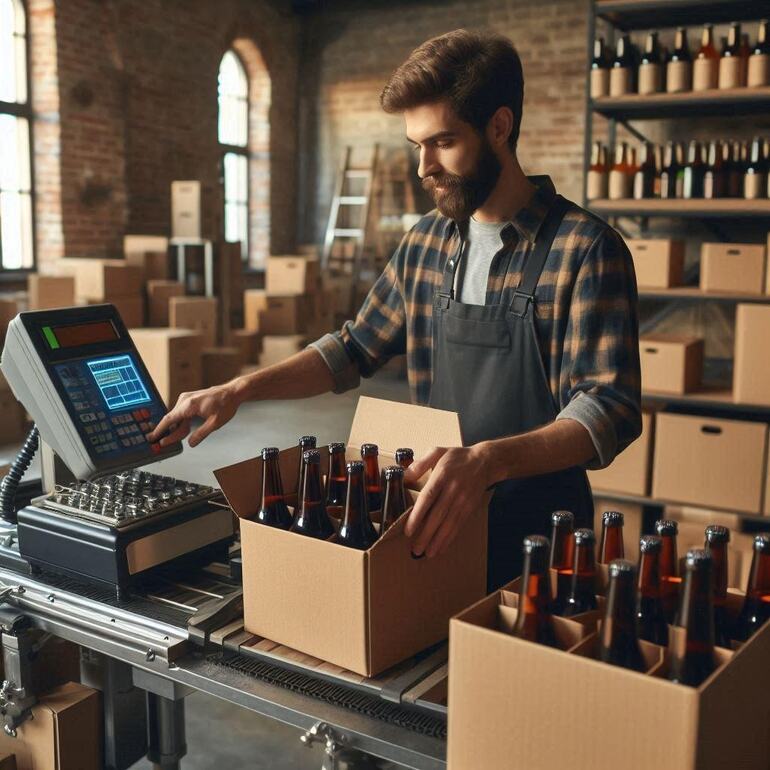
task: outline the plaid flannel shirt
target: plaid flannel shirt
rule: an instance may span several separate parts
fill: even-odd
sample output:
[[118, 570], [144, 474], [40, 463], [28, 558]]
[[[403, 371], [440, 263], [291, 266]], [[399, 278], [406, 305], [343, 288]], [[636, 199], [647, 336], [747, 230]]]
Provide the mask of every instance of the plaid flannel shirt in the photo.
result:
[[[559, 418], [575, 419], [588, 430], [598, 454], [588, 467], [604, 467], [641, 433], [641, 384], [638, 342], [637, 290], [631, 255], [619, 234], [609, 224], [574, 204], [567, 209], [535, 292], [535, 323], [541, 356]], [[369, 377], [393, 356], [406, 353], [411, 400], [424, 405], [429, 401], [432, 377], [432, 305], [434, 292], [440, 287], [445, 261], [458, 250], [459, 236], [457, 223], [434, 210], [425, 216], [407, 233], [365, 300], [354, 321], [347, 321], [340, 331], [326, 335], [311, 345], [321, 354], [335, 377], [335, 393], [357, 387], [361, 376]], [[549, 177], [530, 177], [537, 189], [529, 204], [519, 211], [501, 233], [501, 247], [490, 266], [485, 303], [510, 305], [540, 227], [556, 193]]]

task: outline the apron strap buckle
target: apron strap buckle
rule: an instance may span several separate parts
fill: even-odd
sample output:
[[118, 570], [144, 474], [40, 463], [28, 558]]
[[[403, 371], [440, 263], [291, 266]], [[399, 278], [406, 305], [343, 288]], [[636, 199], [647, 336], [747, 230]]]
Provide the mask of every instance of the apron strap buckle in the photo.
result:
[[450, 294], [440, 291], [438, 291], [435, 296], [434, 304], [435, 304], [437, 308], [444, 310], [448, 309], [451, 298]]
[[519, 317], [525, 317], [528, 312], [530, 304], [534, 304], [535, 300], [534, 295], [516, 289], [514, 292], [511, 310], [513, 314]]

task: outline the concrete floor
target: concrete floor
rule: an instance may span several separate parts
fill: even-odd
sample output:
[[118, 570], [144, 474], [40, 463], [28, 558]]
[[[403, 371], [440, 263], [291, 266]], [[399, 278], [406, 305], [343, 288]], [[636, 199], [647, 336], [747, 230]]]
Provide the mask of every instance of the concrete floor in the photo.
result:
[[[334, 441], [346, 440], [359, 395], [366, 395], [393, 400], [409, 401], [409, 393], [405, 382], [385, 372], [364, 383], [360, 389], [340, 395], [329, 394], [304, 401], [251, 403], [243, 406], [233, 420], [194, 449], [186, 447], [182, 454], [151, 466], [152, 471], [191, 481], [215, 485], [213, 469], [256, 455], [263, 446], [275, 445], [283, 448], [295, 444], [300, 435], [315, 434], [321, 445]], [[241, 770], [319, 770], [323, 759], [322, 747], [309, 749], [299, 742], [300, 732], [294, 728], [197, 692], [186, 699], [188, 755], [181, 764], [187, 770], [210, 770], [215, 767]], [[0, 447], [0, 460], [13, 457], [18, 447]], [[132, 766], [136, 770], [150, 770], [152, 764], [144, 760]], [[37, 463], [28, 472], [29, 477], [37, 474]]]

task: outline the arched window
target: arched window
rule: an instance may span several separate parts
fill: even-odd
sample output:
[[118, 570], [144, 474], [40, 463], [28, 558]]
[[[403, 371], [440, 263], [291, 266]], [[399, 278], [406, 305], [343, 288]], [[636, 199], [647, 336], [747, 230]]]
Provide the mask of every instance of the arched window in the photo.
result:
[[28, 269], [34, 266], [33, 247], [31, 159], [30, 154], [30, 127], [31, 113], [28, 89], [26, 15], [22, 0], [0, 0], [0, 269]]
[[242, 245], [242, 258], [247, 261], [249, 252], [249, 152], [248, 147], [249, 125], [249, 85], [245, 69], [236, 53], [231, 50], [224, 54], [219, 68], [218, 87], [219, 108], [218, 125], [218, 139], [223, 152], [224, 190], [224, 228], [226, 241], [240, 241]]

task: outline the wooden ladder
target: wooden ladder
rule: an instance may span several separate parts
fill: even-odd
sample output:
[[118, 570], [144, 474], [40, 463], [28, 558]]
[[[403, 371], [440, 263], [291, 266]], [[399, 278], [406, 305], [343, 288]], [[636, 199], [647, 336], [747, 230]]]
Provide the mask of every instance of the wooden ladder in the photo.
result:
[[[379, 155], [379, 144], [374, 144], [369, 166], [351, 166], [352, 147], [346, 147], [337, 176], [322, 254], [322, 264], [324, 269], [334, 273], [342, 273], [351, 276], [354, 291], [363, 266], [362, 262], [367, 254], [366, 243], [368, 235], [370, 210], [373, 186], [377, 170]], [[354, 195], [349, 193], [349, 187], [357, 183], [353, 180], [363, 181], [363, 190]]]

